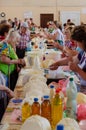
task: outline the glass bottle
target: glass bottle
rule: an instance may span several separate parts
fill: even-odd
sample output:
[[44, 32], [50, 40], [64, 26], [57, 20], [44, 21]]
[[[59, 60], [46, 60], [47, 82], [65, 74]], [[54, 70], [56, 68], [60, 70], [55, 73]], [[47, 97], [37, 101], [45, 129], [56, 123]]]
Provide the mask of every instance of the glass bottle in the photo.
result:
[[22, 122], [24, 122], [29, 116], [30, 118], [31, 112], [31, 107], [28, 101], [28, 100], [25, 99], [23, 102], [22, 107]]
[[41, 116], [42, 116], [48, 119], [50, 123], [51, 121], [51, 104], [49, 98], [48, 94], [47, 96], [46, 94], [43, 98], [43, 102], [41, 104]]
[[31, 115], [37, 115], [35, 114], [40, 115], [40, 105], [38, 101], [38, 98], [34, 98], [34, 101], [31, 107]]
[[76, 99], [77, 93], [77, 87], [75, 83], [73, 78], [71, 77], [68, 82], [66, 89], [67, 102], [66, 103], [66, 116], [72, 118], [76, 119], [77, 109], [77, 103]]
[[54, 97], [52, 101], [51, 108], [52, 112], [51, 117], [51, 123], [52, 129], [55, 129], [56, 128], [56, 124], [62, 119], [63, 115], [63, 106], [62, 99], [59, 93], [61, 90], [62, 89], [58, 89], [58, 91], [57, 89]]

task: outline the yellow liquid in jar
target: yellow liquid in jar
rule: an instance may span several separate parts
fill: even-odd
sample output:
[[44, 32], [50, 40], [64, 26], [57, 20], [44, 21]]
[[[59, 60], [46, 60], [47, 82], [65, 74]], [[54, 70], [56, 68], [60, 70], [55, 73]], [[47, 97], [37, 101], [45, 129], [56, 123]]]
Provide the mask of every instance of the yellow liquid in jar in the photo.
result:
[[24, 122], [30, 115], [30, 105], [28, 103], [24, 103], [22, 107], [22, 121]]
[[63, 110], [62, 99], [58, 97], [60, 96], [58, 95], [56, 95], [52, 100], [51, 111], [52, 109], [51, 119], [51, 123], [52, 129], [56, 129], [55, 128], [58, 122], [62, 119], [63, 115]]
[[48, 119], [51, 124], [51, 105], [49, 100], [44, 100], [42, 104], [41, 105], [41, 116], [42, 116]]

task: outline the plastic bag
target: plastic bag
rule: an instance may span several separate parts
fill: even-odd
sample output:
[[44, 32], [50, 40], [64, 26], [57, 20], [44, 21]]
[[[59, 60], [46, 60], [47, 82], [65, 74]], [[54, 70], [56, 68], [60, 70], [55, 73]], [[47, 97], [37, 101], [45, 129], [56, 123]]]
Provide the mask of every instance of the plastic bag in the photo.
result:
[[80, 129], [82, 130], [86, 130], [86, 120], [81, 120], [79, 123]]
[[79, 104], [77, 107], [77, 118], [79, 121], [82, 120], [86, 119], [86, 104]]
[[[4, 85], [5, 87], [5, 81], [6, 83], [4, 76], [2, 72], [0, 70], [0, 85]], [[2, 91], [0, 91], [0, 100], [3, 96], [4, 98], [4, 92]]]
[[4, 76], [4, 75], [0, 70], [0, 85], [4, 85], [4, 87], [6, 82]]

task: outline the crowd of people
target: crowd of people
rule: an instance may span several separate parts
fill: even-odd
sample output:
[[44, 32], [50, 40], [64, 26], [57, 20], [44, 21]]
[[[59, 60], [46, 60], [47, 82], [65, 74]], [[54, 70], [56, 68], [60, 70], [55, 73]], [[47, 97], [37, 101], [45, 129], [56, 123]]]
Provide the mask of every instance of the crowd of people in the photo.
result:
[[58, 66], [65, 65], [69, 65], [70, 69], [76, 73], [80, 80], [81, 87], [80, 91], [86, 93], [86, 26], [82, 25], [80, 25], [76, 26], [69, 18], [67, 21], [68, 22], [63, 25], [64, 29], [60, 27], [57, 21], [50, 21], [47, 23], [47, 28], [43, 28], [39, 27], [34, 23], [32, 18], [28, 19], [26, 19], [23, 21], [19, 20], [16, 18], [15, 17], [13, 22], [10, 18], [6, 21], [0, 23], [0, 76], [3, 77], [4, 81], [0, 77], [0, 121], [2, 117], [6, 107], [4, 103], [9, 101], [9, 97], [13, 97], [14, 95], [13, 91], [14, 91], [16, 83], [18, 78], [18, 74], [21, 69], [21, 68], [25, 66], [24, 55], [25, 57], [25, 52], [27, 47], [27, 43], [31, 40], [31, 31], [35, 31], [37, 27], [41, 31], [43, 31], [43, 35], [39, 33], [37, 33], [33, 34], [37, 37], [42, 37], [53, 41], [48, 44], [51, 44], [53, 47], [61, 50], [63, 54], [63, 58], [50, 66], [49, 68], [52, 70], [54, 70], [58, 68]]

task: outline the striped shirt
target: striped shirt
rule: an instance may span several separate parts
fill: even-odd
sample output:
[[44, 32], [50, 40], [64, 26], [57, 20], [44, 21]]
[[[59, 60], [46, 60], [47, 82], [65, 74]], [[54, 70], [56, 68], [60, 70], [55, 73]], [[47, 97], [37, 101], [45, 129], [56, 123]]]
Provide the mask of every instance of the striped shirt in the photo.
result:
[[[86, 52], [85, 51], [81, 51], [78, 56], [79, 62], [78, 66], [85, 72], [86, 72]], [[80, 80], [81, 86], [85, 86], [86, 88], [86, 80], [85, 80], [79, 75], [78, 75]]]

